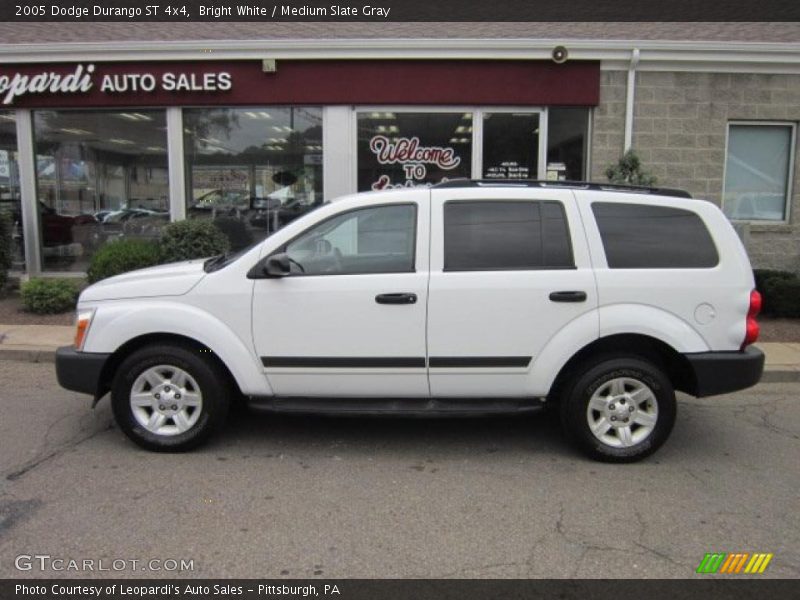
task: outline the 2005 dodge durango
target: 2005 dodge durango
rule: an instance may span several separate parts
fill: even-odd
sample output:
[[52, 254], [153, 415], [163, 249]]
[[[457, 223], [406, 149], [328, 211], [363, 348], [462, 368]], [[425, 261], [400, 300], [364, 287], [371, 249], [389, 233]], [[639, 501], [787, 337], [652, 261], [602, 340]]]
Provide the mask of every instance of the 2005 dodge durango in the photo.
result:
[[715, 205], [676, 191], [563, 183], [462, 181], [424, 188], [384, 191], [343, 197], [318, 208], [240, 253], [149, 268], [106, 279], [87, 288], [79, 298], [75, 344], [58, 350], [56, 368], [61, 386], [100, 398], [110, 391], [113, 411], [120, 428], [138, 445], [157, 451], [189, 450], [220, 428], [234, 397], [273, 411], [427, 414], [478, 414], [527, 411], [556, 406], [566, 433], [580, 449], [598, 460], [625, 462], [649, 456], [667, 440], [676, 418], [676, 389], [698, 397], [744, 389], [760, 381], [764, 355], [750, 345], [757, 339], [760, 299], [745, 250], [729, 222]]

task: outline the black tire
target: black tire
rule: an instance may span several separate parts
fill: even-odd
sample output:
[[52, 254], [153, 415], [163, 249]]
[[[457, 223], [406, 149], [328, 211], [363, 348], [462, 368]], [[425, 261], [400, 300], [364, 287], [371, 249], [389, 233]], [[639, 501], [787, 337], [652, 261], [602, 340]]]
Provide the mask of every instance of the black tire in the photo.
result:
[[[643, 358], [615, 356], [599, 358], [574, 372], [573, 379], [564, 386], [560, 402], [561, 421], [566, 434], [581, 451], [596, 460], [619, 463], [638, 461], [650, 455], [663, 445], [674, 426], [676, 415], [676, 402], [675, 393], [670, 381], [663, 371], [653, 363]], [[642, 412], [656, 413], [655, 423], [648, 435], [647, 427], [634, 422], [633, 418], [618, 415], [627, 408], [638, 415], [639, 406], [631, 409], [630, 395], [622, 395], [623, 401], [606, 405], [616, 410], [607, 412], [592, 409], [591, 416], [599, 426], [603, 417], [609, 415], [601, 427], [611, 426], [607, 435], [601, 435], [608, 443], [593, 433], [590, 427], [589, 403], [596, 391], [604, 398], [611, 397], [611, 392], [603, 396], [612, 386], [612, 381], [623, 382], [623, 391], [635, 390], [637, 383], [648, 387], [655, 401], [645, 402], [642, 406]], [[628, 446], [618, 447], [612, 444], [624, 444], [624, 437], [616, 427], [627, 427], [628, 432], [634, 431]], [[645, 436], [641, 441], [636, 441], [633, 436]], [[641, 394], [647, 398], [647, 389]]]
[[[117, 423], [124, 433], [135, 443], [145, 449], [158, 452], [178, 452], [190, 450], [202, 444], [225, 422], [230, 404], [230, 393], [227, 375], [213, 359], [188, 345], [168, 344], [158, 344], [144, 347], [134, 352], [119, 365], [112, 384], [112, 409]], [[149, 369], [163, 365], [177, 367], [189, 375], [197, 385], [202, 401], [199, 409], [191, 408], [193, 421], [195, 409], [199, 413], [193, 425], [186, 431], [170, 435], [162, 435], [150, 431], [137, 420], [131, 405], [131, 393], [138, 378]], [[156, 409], [144, 408], [150, 412]]]

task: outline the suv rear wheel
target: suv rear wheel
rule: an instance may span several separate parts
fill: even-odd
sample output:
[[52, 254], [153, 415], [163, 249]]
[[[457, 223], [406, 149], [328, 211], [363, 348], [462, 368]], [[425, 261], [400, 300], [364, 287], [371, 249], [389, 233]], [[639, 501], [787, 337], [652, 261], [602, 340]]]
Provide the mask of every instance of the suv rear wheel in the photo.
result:
[[561, 399], [561, 418], [565, 431], [576, 443], [580, 449], [593, 458], [608, 462], [631, 462], [644, 458], [657, 450], [667, 439], [675, 422], [676, 412], [675, 393], [669, 380], [663, 371], [647, 360], [633, 357], [608, 357], [597, 361], [579, 371], [572, 383], [568, 384]]
[[139, 446], [152, 451], [183, 451], [196, 447], [207, 439], [224, 421], [228, 411], [229, 395], [226, 376], [214, 362], [190, 346], [170, 345], [153, 345], [137, 350], [120, 364], [112, 385], [112, 406], [115, 418], [122, 431]]

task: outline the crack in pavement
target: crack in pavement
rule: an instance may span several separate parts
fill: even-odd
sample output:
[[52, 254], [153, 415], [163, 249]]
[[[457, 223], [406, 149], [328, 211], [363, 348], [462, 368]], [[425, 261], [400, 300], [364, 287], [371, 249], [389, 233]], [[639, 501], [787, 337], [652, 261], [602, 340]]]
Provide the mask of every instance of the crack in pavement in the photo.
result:
[[6, 481], [16, 481], [40, 465], [56, 457], [61, 455], [100, 434], [113, 429], [113, 423], [109, 423], [104, 427], [97, 430], [87, 435], [66, 443], [60, 447], [52, 451], [33, 459], [5, 475]]

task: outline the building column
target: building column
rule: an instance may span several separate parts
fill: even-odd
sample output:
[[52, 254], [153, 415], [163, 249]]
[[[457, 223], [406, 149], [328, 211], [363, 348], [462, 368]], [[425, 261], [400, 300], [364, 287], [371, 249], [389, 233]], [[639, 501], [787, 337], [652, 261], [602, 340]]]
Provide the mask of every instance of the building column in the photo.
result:
[[185, 174], [183, 116], [181, 107], [168, 107], [166, 111], [168, 159], [169, 203], [170, 221], [176, 221], [186, 219], [186, 178]]
[[37, 276], [42, 272], [39, 215], [36, 188], [36, 157], [33, 136], [32, 113], [29, 109], [17, 109], [15, 113], [17, 137], [19, 181], [20, 191], [22, 223], [26, 272], [29, 277]]

